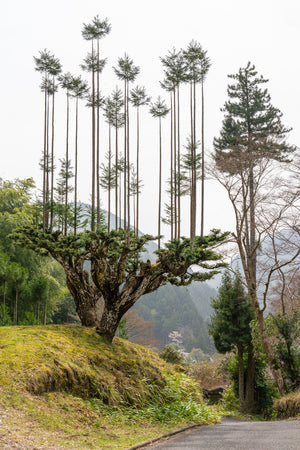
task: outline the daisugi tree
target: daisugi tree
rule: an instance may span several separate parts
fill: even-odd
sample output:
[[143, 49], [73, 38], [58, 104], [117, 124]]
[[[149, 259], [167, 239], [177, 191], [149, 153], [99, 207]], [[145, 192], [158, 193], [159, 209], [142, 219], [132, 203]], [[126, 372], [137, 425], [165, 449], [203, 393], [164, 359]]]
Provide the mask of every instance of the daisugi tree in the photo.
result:
[[[114, 70], [125, 83], [123, 103], [119, 98], [117, 109], [113, 109], [113, 103], [109, 100], [100, 102], [97, 77], [97, 89], [95, 90], [95, 72], [98, 76], [100, 64], [98, 49], [99, 39], [111, 29], [106, 18], [102, 23], [97, 16], [93, 19], [92, 23], [84, 26], [84, 37], [92, 41], [93, 76], [91, 90], [92, 102], [92, 214], [90, 230], [81, 231], [77, 212], [74, 216], [74, 227], [69, 220], [68, 204], [64, 210], [64, 227], [60, 227], [54, 220], [48, 221], [48, 210], [53, 208], [53, 203], [49, 204], [47, 195], [43, 194], [43, 212], [40, 223], [20, 227], [12, 236], [18, 245], [27, 247], [42, 255], [49, 255], [62, 266], [65, 272], [67, 285], [76, 305], [76, 310], [83, 326], [96, 327], [97, 331], [111, 342], [121, 319], [143, 294], [149, 293], [168, 283], [180, 286], [188, 285], [193, 281], [204, 281], [212, 277], [223, 264], [220, 256], [216, 252], [217, 247], [226, 239], [227, 234], [214, 229], [208, 236], [192, 236], [185, 238], [178, 235], [156, 251], [157, 258], [154, 263], [142, 258], [146, 243], [157, 238], [160, 242], [161, 236], [140, 235], [137, 228], [133, 231], [130, 225], [130, 206], [129, 119], [129, 92], [128, 83], [134, 79], [140, 70], [127, 57], [119, 61], [119, 68]], [[116, 134], [116, 167], [112, 167], [109, 175], [113, 181], [108, 187], [116, 192], [115, 211], [121, 211], [121, 182], [119, 176], [123, 173], [124, 216], [122, 229], [116, 217], [115, 230], [102, 223], [99, 216], [99, 149], [98, 140], [99, 126], [95, 124], [96, 109], [98, 121], [100, 103], [104, 104], [106, 116], [110, 127], [114, 127]], [[118, 155], [118, 147], [117, 130], [121, 125], [125, 126], [123, 168]], [[74, 90], [74, 82], [71, 78], [67, 86], [67, 101]], [[70, 188], [68, 182], [68, 174], [63, 193], [66, 200]], [[44, 179], [47, 179], [48, 168], [43, 164]], [[95, 222], [95, 203], [97, 203], [97, 221]], [[94, 48], [94, 40], [97, 44], [97, 52], [95, 57]], [[69, 164], [69, 155], [67, 151], [65, 164]], [[77, 178], [77, 145], [75, 170]], [[74, 208], [77, 211], [77, 189]], [[51, 171], [55, 165], [51, 159]], [[84, 83], [84, 93], [88, 89]], [[125, 111], [122, 115], [122, 105]], [[159, 224], [161, 211], [159, 209]], [[137, 183], [140, 184], [139, 174]], [[76, 99], [80, 97], [75, 93]]]

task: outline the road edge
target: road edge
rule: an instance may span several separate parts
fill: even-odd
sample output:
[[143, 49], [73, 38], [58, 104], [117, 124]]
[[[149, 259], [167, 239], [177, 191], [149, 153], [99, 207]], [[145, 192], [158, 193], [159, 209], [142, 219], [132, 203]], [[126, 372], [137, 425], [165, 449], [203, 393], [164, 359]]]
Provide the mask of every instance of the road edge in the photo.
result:
[[182, 432], [198, 427], [203, 426], [201, 427], [208, 426], [210, 425], [206, 424], [208, 425], [199, 422], [199, 423], [192, 424], [170, 432], [150, 439], [137, 444], [125, 450], [134, 450], [139, 449], [163, 439], [167, 438]]

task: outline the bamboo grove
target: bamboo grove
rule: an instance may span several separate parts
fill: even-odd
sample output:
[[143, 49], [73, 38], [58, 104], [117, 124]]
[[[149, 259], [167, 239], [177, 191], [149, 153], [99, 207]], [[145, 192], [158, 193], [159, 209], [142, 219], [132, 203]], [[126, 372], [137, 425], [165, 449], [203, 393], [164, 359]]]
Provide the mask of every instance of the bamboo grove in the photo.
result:
[[[190, 239], [196, 236], [196, 218], [200, 218], [200, 233], [203, 237], [204, 221], [204, 182], [205, 178], [204, 143], [204, 83], [211, 64], [207, 54], [198, 42], [191, 41], [186, 49], [169, 51], [166, 56], [160, 58], [164, 74], [160, 87], [166, 95], [166, 100], [159, 96], [153, 101], [144, 86], [133, 85], [141, 70], [127, 54], [119, 58], [113, 69], [118, 84], [108, 96], [103, 96], [101, 90], [101, 75], [108, 62], [101, 52], [101, 40], [111, 32], [111, 26], [108, 19], [101, 20], [96, 15], [89, 24], [83, 24], [82, 37], [89, 42], [90, 50], [80, 67], [90, 81], [85, 80], [83, 75], [73, 75], [69, 72], [64, 72], [60, 61], [46, 49], [34, 57], [35, 69], [42, 74], [41, 88], [44, 98], [44, 139], [43, 152], [40, 165], [43, 173], [42, 202], [44, 230], [57, 230], [66, 236], [70, 232], [76, 235], [79, 229], [88, 228], [92, 231], [98, 229], [103, 219], [103, 203], [107, 209], [107, 229], [132, 228], [138, 236], [141, 211], [140, 196], [143, 185], [141, 169], [142, 144], [140, 136], [141, 122], [140, 110], [146, 108], [158, 126], [158, 159], [159, 165], [155, 171], [158, 186], [157, 213], [157, 235], [161, 236], [161, 222], [168, 225], [170, 239], [180, 238], [182, 231], [182, 197], [188, 198], [190, 214]], [[78, 135], [80, 124], [80, 102], [90, 109], [91, 125], [91, 166], [90, 173], [91, 187], [90, 208], [80, 203], [78, 190], [79, 156]], [[66, 99], [65, 126], [65, 150], [63, 158], [58, 158], [56, 154], [57, 143], [55, 138], [56, 126], [55, 118], [56, 96], [63, 91]], [[189, 111], [181, 111], [181, 88], [184, 84], [189, 86]], [[75, 145], [71, 144], [70, 127], [72, 99], [75, 99]], [[188, 136], [181, 137], [181, 119], [183, 114], [190, 116], [190, 131]], [[162, 180], [162, 166], [168, 160], [169, 178]], [[166, 190], [169, 200], [163, 205], [162, 194]], [[201, 100], [197, 101], [198, 85], [201, 90]], [[200, 203], [197, 198], [199, 185], [201, 189]], [[161, 134], [169, 136], [167, 145]], [[132, 116], [135, 122], [133, 134], [131, 124]], [[109, 144], [103, 145], [104, 135]], [[160, 237], [157, 243], [160, 249]]]

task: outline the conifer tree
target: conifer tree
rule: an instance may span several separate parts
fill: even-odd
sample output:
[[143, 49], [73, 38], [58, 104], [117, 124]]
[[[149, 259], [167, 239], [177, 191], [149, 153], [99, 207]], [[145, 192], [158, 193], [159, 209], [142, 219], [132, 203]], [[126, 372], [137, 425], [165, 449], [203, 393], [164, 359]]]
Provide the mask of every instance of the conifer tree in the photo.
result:
[[[175, 238], [179, 238], [180, 234], [181, 212], [181, 167], [180, 168], [181, 160], [180, 125], [180, 84], [186, 80], [186, 65], [181, 51], [176, 51], [174, 47], [173, 49], [165, 58], [160, 58], [164, 68], [165, 80], [160, 84], [163, 88], [172, 93], [171, 100], [171, 111], [173, 120], [171, 124], [171, 153], [173, 151], [173, 155], [171, 155], [171, 175], [170, 177], [173, 190], [171, 186], [171, 208], [174, 207], [174, 232]], [[173, 233], [171, 229], [171, 236]]]
[[78, 188], [77, 184], [78, 176], [78, 119], [79, 121], [78, 114], [78, 100], [86, 97], [89, 91], [88, 87], [87, 82], [83, 81], [79, 75], [78, 77], [73, 77], [71, 85], [71, 90], [70, 95], [76, 99], [76, 106], [75, 129], [75, 164], [74, 171], [75, 169], [74, 178], [74, 235], [77, 231], [77, 194]]
[[[124, 105], [124, 102], [122, 97], [122, 93], [120, 89], [116, 88], [112, 93], [111, 96], [106, 99], [104, 108], [105, 114], [107, 121], [115, 130], [115, 154], [114, 173], [115, 179], [113, 184], [115, 188], [115, 229], [119, 228], [118, 227], [118, 210], [119, 198], [121, 201], [121, 181], [119, 178], [121, 174], [122, 168], [122, 164], [120, 164], [119, 151], [119, 142], [118, 135], [119, 128], [123, 127], [125, 122], [125, 118], [124, 113], [121, 112]], [[119, 212], [119, 219], [121, 222], [121, 209]], [[118, 186], [120, 190], [120, 194], [118, 197]]]
[[159, 120], [159, 184], [158, 188], [159, 192], [158, 199], [158, 248], [160, 248], [161, 230], [161, 210], [162, 188], [162, 142], [161, 123], [161, 119], [165, 117], [168, 113], [170, 111], [165, 102], [165, 101], [158, 97], [157, 101], [151, 104], [150, 111], [153, 117], [157, 117]]
[[186, 62], [187, 70], [186, 79], [190, 84], [190, 106], [191, 128], [190, 141], [191, 139], [191, 158], [193, 162], [191, 173], [191, 206], [190, 210], [191, 220], [191, 237], [195, 236], [196, 230], [196, 209], [197, 203], [196, 199], [197, 193], [197, 184], [196, 161], [197, 155], [196, 151], [197, 147], [196, 124], [197, 123], [196, 110], [196, 84], [201, 83], [202, 108], [201, 139], [201, 162], [202, 166], [201, 187], [201, 235], [203, 235], [204, 219], [204, 180], [205, 176], [204, 167], [204, 86], [204, 81], [211, 64], [206, 51], [204, 51], [199, 43], [195, 41], [191, 41], [187, 49], [183, 51], [183, 56]]
[[[99, 76], [103, 69], [107, 59], [100, 60], [100, 40], [108, 34], [110, 33], [111, 27], [107, 18], [101, 21], [98, 15], [95, 16], [90, 24], [84, 24], [82, 32], [82, 35], [85, 40], [92, 41], [92, 52], [88, 56], [86, 62], [85, 60], [86, 65], [82, 67], [91, 72], [92, 76], [91, 104], [92, 108], [92, 230], [95, 226], [94, 222], [95, 202], [96, 199], [96, 217], [97, 227], [100, 223], [100, 190], [99, 192], [100, 180], [99, 168], [100, 164], [100, 114], [101, 100], [99, 80]], [[94, 41], [96, 41], [96, 53], [94, 47]]]
[[124, 139], [124, 208], [124, 227], [130, 229], [130, 158], [129, 139], [130, 135], [129, 130], [129, 83], [134, 81], [136, 77], [140, 72], [140, 68], [134, 65], [133, 60], [125, 53], [124, 58], [118, 58], [118, 63], [117, 67], [114, 67], [114, 71], [119, 79], [124, 81], [124, 114], [125, 118]]
[[73, 187], [70, 185], [69, 181], [74, 175], [72, 171], [71, 161], [63, 158], [59, 160], [61, 165], [61, 169], [60, 169], [56, 187], [55, 189], [57, 194], [56, 201], [56, 208], [58, 231], [64, 233], [66, 236], [69, 224], [73, 221], [70, 215], [70, 207], [68, 202], [66, 205], [66, 185], [68, 188], [68, 193], [71, 193], [73, 191]]
[[136, 212], [135, 231], [138, 235], [139, 219], [139, 204], [140, 182], [139, 162], [140, 154], [140, 124], [139, 113], [140, 107], [149, 103], [151, 99], [147, 96], [146, 91], [144, 87], [135, 86], [137, 87], [130, 91], [130, 99], [129, 99], [137, 110], [137, 116], [136, 120], [137, 126], [137, 136], [136, 141], [137, 139], [136, 162], [136, 185], [134, 189], [136, 196]]
[[[41, 88], [44, 93], [44, 144], [42, 161], [43, 179], [43, 224], [44, 230], [48, 225], [48, 216], [49, 202], [51, 202], [51, 211], [53, 207], [53, 199], [54, 179], [53, 175], [54, 171], [54, 97], [57, 87], [55, 84], [55, 79], [61, 72], [61, 65], [58, 59], [51, 55], [49, 51], [46, 48], [44, 51], [40, 51], [39, 57], [33, 57], [36, 65], [35, 70], [43, 74], [43, 79]], [[52, 96], [52, 127], [51, 150], [51, 157], [49, 151], [49, 97]], [[49, 173], [51, 171], [51, 191], [49, 195]], [[51, 213], [50, 226], [52, 226], [52, 211]], [[51, 163], [51, 169], [49, 166]]]
[[[289, 130], [281, 122], [282, 113], [272, 105], [268, 91], [263, 87], [268, 80], [258, 76], [254, 66], [249, 62], [245, 68], [241, 68], [237, 74], [228, 76], [234, 81], [228, 88], [228, 100], [224, 106], [225, 115], [219, 137], [214, 140], [215, 151], [214, 156], [216, 168], [219, 173], [224, 175], [225, 185], [234, 208], [236, 217], [236, 228], [235, 239], [238, 247], [249, 294], [258, 320], [262, 342], [273, 374], [280, 392], [284, 392], [284, 383], [274, 354], [268, 340], [263, 313], [265, 309], [260, 307], [258, 299], [257, 280], [257, 253], [261, 240], [261, 232], [256, 233], [257, 223], [257, 217], [256, 208], [261, 200], [260, 191], [266, 171], [266, 165], [275, 160], [284, 162], [295, 149], [286, 143], [285, 137]], [[234, 185], [238, 191], [235, 195], [226, 180], [234, 179]]]
[[244, 353], [248, 352], [249, 356], [249, 363], [252, 363], [253, 354], [250, 323], [254, 316], [254, 311], [250, 304], [238, 275], [232, 278], [227, 270], [222, 277], [222, 283], [218, 291], [218, 296], [211, 302], [214, 312], [210, 319], [209, 332], [212, 335], [216, 349], [221, 353], [225, 353], [235, 349], [237, 350], [239, 371], [239, 395], [240, 409], [241, 413], [250, 412], [249, 408], [253, 407], [253, 400], [250, 405], [245, 404], [245, 393], [251, 386], [244, 386], [244, 363], [243, 359]]
[[60, 81], [62, 88], [66, 90], [66, 135], [65, 159], [66, 165], [65, 188], [65, 213], [64, 230], [64, 234], [67, 234], [67, 213], [68, 207], [69, 185], [69, 180], [68, 171], [70, 162], [69, 159], [69, 115], [70, 115], [69, 111], [70, 109], [69, 104], [69, 100], [73, 86], [73, 79], [72, 75], [68, 72], [60, 77]]

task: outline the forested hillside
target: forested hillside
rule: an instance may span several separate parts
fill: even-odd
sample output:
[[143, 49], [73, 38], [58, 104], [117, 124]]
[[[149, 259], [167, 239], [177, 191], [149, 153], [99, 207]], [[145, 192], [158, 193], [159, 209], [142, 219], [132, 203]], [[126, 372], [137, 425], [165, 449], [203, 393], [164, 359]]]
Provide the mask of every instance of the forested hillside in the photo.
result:
[[214, 352], [214, 347], [208, 334], [206, 324], [204, 319], [199, 312], [195, 304], [196, 300], [200, 307], [203, 301], [203, 310], [210, 310], [209, 299], [207, 295], [210, 289], [205, 293], [205, 288], [200, 292], [195, 283], [193, 287], [193, 298], [189, 289], [182, 287], [175, 287], [171, 285], [163, 286], [155, 292], [144, 295], [137, 303], [135, 307], [138, 311], [138, 315], [154, 324], [153, 331], [155, 337], [158, 341], [159, 346], [161, 347], [171, 342], [169, 334], [175, 331], [179, 332], [182, 340], [182, 346], [188, 353], [194, 348], [199, 348], [205, 353], [210, 353]]

